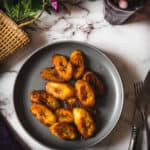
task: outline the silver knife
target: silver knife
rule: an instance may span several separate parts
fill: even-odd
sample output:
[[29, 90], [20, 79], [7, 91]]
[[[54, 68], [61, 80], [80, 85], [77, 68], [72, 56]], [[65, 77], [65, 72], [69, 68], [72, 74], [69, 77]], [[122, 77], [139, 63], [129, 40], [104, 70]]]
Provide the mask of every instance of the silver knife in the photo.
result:
[[[150, 106], [150, 70], [147, 74], [147, 75], [144, 82], [144, 98], [147, 105], [146, 104], [146, 109], [148, 109], [148, 106]], [[148, 110], [146, 110], [146, 111], [147, 111]]]

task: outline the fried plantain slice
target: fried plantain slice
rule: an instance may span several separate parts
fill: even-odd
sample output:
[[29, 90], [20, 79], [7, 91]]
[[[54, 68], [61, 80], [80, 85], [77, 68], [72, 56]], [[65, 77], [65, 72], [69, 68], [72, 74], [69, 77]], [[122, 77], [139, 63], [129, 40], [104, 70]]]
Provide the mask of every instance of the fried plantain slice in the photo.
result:
[[73, 121], [73, 115], [71, 110], [63, 108], [60, 108], [55, 111], [55, 112], [59, 122], [65, 122], [72, 123]]
[[73, 72], [72, 64], [69, 62], [65, 56], [57, 54], [55, 54], [52, 58], [52, 62], [54, 65], [57, 72], [60, 77], [61, 78], [65, 80], [66, 81], [68, 81], [72, 78]]
[[95, 94], [97, 96], [103, 95], [104, 91], [104, 86], [101, 80], [97, 77], [95, 73], [88, 71], [90, 72], [87, 72], [84, 74], [82, 79], [88, 82], [91, 86], [92, 87]]
[[77, 102], [78, 101], [76, 97], [71, 97], [73, 98], [70, 98], [66, 100], [67, 107], [71, 109], [76, 106]]
[[81, 104], [85, 107], [90, 107], [94, 106], [95, 102], [95, 96], [92, 88], [89, 84], [89, 83], [83, 80], [78, 80], [75, 84], [76, 93], [79, 100]]
[[49, 126], [55, 123], [57, 119], [55, 114], [45, 106], [41, 104], [33, 104], [30, 106], [30, 110], [35, 117], [42, 123], [48, 126]]
[[56, 82], [64, 82], [65, 80], [61, 78], [55, 69], [56, 68], [44, 68], [40, 73], [41, 77], [46, 80]]
[[75, 50], [71, 53], [70, 57], [70, 61], [73, 66], [73, 78], [75, 79], [79, 79], [83, 74], [85, 69], [84, 58], [83, 53], [79, 50]]
[[43, 103], [47, 105], [47, 106], [53, 110], [54, 110], [60, 107], [60, 104], [58, 100], [51, 95], [49, 94], [45, 91], [37, 90], [35, 90], [30, 93], [30, 98], [31, 102], [36, 103]]
[[56, 123], [52, 125], [49, 129], [51, 133], [60, 138], [67, 140], [74, 140], [77, 136], [76, 130], [75, 130], [74, 126], [68, 123], [64, 123], [61, 122], [57, 123]]
[[65, 83], [58, 83], [52, 82], [48, 82], [46, 85], [46, 91], [50, 94], [54, 96], [54, 97], [59, 99], [62, 100], [67, 100], [67, 99], [72, 97], [76, 94], [75, 93], [74, 87], [69, 84]]
[[89, 111], [87, 111], [83, 108], [82, 108], [77, 107], [73, 109], [73, 112], [74, 122], [79, 132], [84, 138], [88, 138], [92, 136], [94, 134], [96, 127], [94, 121], [88, 112]]

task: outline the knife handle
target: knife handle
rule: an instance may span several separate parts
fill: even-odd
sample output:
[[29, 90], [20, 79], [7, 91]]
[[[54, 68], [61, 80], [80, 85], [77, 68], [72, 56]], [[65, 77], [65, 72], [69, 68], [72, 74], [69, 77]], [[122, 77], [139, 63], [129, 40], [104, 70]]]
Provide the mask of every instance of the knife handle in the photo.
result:
[[133, 150], [135, 145], [137, 134], [137, 128], [134, 124], [132, 127], [131, 134], [131, 136], [129, 145], [128, 150]]
[[[144, 109], [141, 113], [142, 113], [143, 122], [143, 126], [141, 127], [141, 131], [138, 137], [137, 138], [138, 142], [137, 147], [142, 147], [140, 148], [143, 150], [149, 150], [150, 146], [149, 148], [150, 144], [149, 146], [150, 142], [149, 144], [149, 138], [150, 138], [148, 125], [147, 118], [147, 113]], [[137, 150], [139, 149], [140, 150], [139, 148]]]

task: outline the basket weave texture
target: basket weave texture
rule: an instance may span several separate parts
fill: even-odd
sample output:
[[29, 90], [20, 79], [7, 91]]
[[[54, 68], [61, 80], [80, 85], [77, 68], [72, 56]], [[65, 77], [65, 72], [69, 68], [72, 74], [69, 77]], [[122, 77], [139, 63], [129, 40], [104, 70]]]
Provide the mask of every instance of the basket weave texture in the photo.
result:
[[0, 10], [0, 62], [4, 60], [6, 58], [11, 54], [15, 52], [17, 48], [20, 48], [27, 44], [30, 40], [28, 36], [23, 30], [19, 28], [17, 24], [13, 21], [6, 15], [5, 14], [5, 13]]

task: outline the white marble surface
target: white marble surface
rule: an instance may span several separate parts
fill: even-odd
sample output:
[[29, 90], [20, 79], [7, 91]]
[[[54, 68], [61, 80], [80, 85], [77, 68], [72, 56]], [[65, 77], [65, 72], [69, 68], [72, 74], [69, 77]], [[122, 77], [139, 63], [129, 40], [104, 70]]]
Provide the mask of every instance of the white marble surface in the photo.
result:
[[66, 40], [74, 40], [87, 42], [99, 48], [111, 58], [114, 63], [117, 67], [121, 75], [124, 84], [125, 92], [125, 99], [123, 111], [120, 118], [119, 122], [109, 136], [106, 137], [102, 142], [91, 148], [88, 150], [127, 150], [129, 144], [130, 130], [130, 125], [133, 111], [134, 107], [133, 86], [133, 82], [138, 80], [142, 80], [145, 78], [146, 74], [150, 68], [150, 6], [146, 6], [142, 11], [134, 15], [126, 24], [118, 26], [112, 26], [104, 20], [104, 16], [103, 9], [104, 8], [103, 1], [99, 0], [94, 2], [86, 1], [77, 5], [67, 5], [68, 10], [62, 10], [58, 13], [54, 13], [51, 15], [44, 13], [42, 17], [32, 26], [28, 27], [27, 31], [31, 37], [31, 43], [25, 47], [17, 51], [15, 55], [12, 56], [0, 66], [0, 110], [10, 127], [15, 133], [16, 136], [19, 141], [26, 146], [31, 149], [41, 150], [40, 144], [35, 147], [34, 143], [35, 141], [26, 135], [19, 124], [15, 116], [14, 110], [12, 106], [12, 99], [11, 99], [13, 91], [12, 91], [15, 80], [17, 74], [19, 69], [27, 56], [40, 47], [46, 45], [55, 41]]

